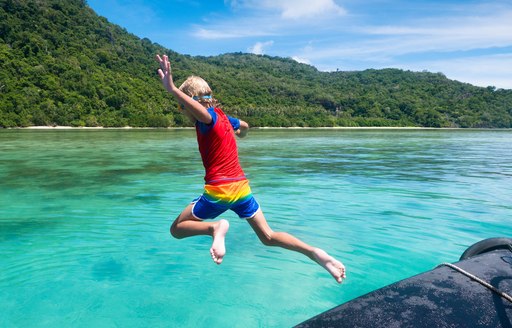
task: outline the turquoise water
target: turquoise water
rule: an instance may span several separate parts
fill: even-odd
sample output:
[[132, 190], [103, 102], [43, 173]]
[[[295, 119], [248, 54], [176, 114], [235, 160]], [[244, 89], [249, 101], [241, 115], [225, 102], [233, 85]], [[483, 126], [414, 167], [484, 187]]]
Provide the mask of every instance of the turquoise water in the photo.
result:
[[348, 277], [343, 285], [337, 285], [327, 272], [300, 254], [261, 245], [247, 223], [230, 213], [224, 216], [232, 223], [226, 242], [228, 252], [221, 266], [213, 265], [208, 252], [211, 241], [207, 236], [178, 240], [170, 238], [168, 229], [171, 222], [187, 203], [201, 192], [203, 171], [192, 130], [1, 130], [0, 138], [0, 327], [290, 327], [320, 312], [395, 281], [432, 269], [441, 262], [455, 262], [467, 247], [483, 238], [512, 235], [512, 130], [255, 130], [239, 143], [242, 164], [251, 180], [252, 188], [274, 230], [287, 231], [313, 245], [323, 248], [345, 263]]

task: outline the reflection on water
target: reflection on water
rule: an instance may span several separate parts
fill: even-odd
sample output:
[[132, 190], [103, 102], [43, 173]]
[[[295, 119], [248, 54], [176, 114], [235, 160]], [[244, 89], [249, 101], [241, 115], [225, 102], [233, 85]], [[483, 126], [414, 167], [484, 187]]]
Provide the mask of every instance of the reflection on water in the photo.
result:
[[206, 236], [177, 241], [169, 237], [168, 226], [185, 205], [201, 192], [203, 170], [192, 130], [142, 130], [52, 131], [0, 130], [0, 304], [5, 315], [0, 316], [0, 326], [147, 326], [230, 327], [236, 322], [241, 327], [276, 327], [291, 326], [338, 304], [390, 283], [430, 269], [442, 262], [454, 262], [469, 245], [484, 238], [512, 235], [512, 130], [370, 130], [252, 130], [249, 137], [239, 141], [241, 160], [256, 195], [273, 229], [290, 232], [307, 242], [326, 249], [346, 264], [349, 278], [342, 286], [337, 286], [329, 275], [303, 256], [283, 250], [261, 246], [247, 224], [230, 214], [231, 227], [227, 239], [228, 253], [221, 267], [212, 264], [208, 252], [210, 241]]

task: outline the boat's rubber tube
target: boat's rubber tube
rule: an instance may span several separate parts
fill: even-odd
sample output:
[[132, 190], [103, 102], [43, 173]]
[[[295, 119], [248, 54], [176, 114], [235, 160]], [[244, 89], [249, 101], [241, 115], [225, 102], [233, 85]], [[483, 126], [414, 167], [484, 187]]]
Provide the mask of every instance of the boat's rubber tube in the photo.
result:
[[489, 238], [476, 243], [471, 246], [461, 255], [460, 260], [465, 260], [478, 255], [488, 252], [500, 249], [512, 249], [512, 238], [500, 237], [495, 238]]
[[[390, 327], [438, 328], [442, 327], [461, 328], [512, 328], [512, 302], [499, 294], [449, 266], [444, 265], [421, 274], [398, 282], [357, 298], [318, 315], [296, 326], [302, 328], [346, 327], [351, 328]], [[500, 293], [512, 295], [512, 249], [508, 249], [511, 238], [495, 238], [470, 247], [466, 254], [469, 258], [453, 264], [458, 268], [489, 284]]]

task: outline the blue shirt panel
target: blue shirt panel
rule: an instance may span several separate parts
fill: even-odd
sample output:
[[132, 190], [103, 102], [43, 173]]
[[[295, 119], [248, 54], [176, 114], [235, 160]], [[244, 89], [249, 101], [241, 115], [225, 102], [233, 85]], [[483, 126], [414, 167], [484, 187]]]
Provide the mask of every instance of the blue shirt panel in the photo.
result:
[[[204, 134], [206, 133], [216, 124], [217, 120], [217, 114], [214, 109], [214, 107], [211, 107], [206, 110], [209, 112], [212, 118], [212, 122], [209, 124], [204, 123], [199, 121], [196, 123], [198, 126], [201, 133]], [[235, 131], [239, 129], [240, 127], [240, 120], [236, 118], [226, 115], [228, 118], [231, 125]]]

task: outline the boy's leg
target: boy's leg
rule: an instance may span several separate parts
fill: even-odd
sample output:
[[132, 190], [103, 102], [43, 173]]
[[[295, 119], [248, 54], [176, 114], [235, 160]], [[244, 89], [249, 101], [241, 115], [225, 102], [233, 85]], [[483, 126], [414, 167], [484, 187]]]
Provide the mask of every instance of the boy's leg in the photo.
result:
[[270, 246], [277, 246], [302, 253], [310, 258], [326, 269], [339, 284], [346, 277], [344, 265], [329, 255], [321, 249], [310, 246], [292, 235], [284, 232], [274, 232], [269, 226], [261, 210], [259, 210], [253, 218], [247, 220], [263, 244]]
[[192, 204], [189, 204], [176, 219], [171, 226], [170, 231], [172, 236], [179, 239], [200, 235], [207, 235], [212, 236], [213, 240], [212, 245], [210, 249], [210, 253], [215, 263], [219, 264], [221, 263], [226, 252], [225, 247], [225, 236], [229, 228], [229, 221], [222, 219], [218, 221], [211, 221], [207, 222], [199, 220], [192, 215]]

